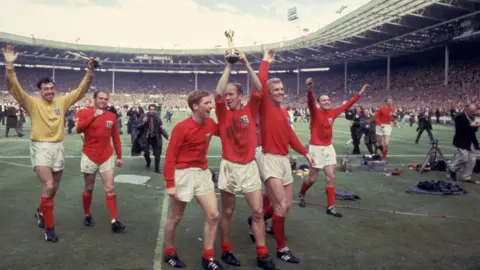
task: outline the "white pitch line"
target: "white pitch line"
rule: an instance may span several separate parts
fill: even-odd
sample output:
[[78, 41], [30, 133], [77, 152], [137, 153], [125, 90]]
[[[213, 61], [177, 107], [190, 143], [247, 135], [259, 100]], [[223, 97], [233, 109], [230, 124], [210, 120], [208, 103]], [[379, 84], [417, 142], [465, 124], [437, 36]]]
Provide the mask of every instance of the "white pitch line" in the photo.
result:
[[0, 163], [8, 165], [18, 166], [21, 167], [25, 167], [32, 168], [32, 166], [31, 165], [16, 163], [10, 162], [0, 161]]
[[[391, 141], [397, 141], [409, 143], [413, 144], [414, 143], [413, 141], [409, 141], [401, 139], [396, 139], [394, 135], [392, 135]], [[442, 145], [438, 147], [443, 148], [445, 148], [457, 150], [458, 149], [451, 146], [448, 146]], [[338, 130], [334, 130], [334, 131], [339, 133], [350, 134], [350, 132], [342, 131]], [[309, 132], [309, 129], [305, 129], [306, 131], [308, 130]]]
[[161, 216], [159, 226], [155, 251], [154, 257], [154, 261], [153, 270], [160, 270], [162, 269], [163, 261], [163, 256], [164, 234], [164, 228], [168, 213], [169, 197], [168, 193], [164, 193], [164, 196], [161, 209]]

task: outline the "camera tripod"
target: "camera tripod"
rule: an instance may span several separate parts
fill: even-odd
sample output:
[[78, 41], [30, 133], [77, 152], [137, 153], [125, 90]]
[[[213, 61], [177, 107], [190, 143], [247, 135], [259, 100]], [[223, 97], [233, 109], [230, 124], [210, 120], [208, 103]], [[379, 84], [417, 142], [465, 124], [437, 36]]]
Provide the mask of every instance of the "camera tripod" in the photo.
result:
[[425, 172], [425, 170], [427, 166], [431, 168], [437, 161], [441, 160], [445, 161], [444, 155], [438, 146], [438, 140], [433, 140], [431, 143], [431, 147], [419, 171], [421, 173]]

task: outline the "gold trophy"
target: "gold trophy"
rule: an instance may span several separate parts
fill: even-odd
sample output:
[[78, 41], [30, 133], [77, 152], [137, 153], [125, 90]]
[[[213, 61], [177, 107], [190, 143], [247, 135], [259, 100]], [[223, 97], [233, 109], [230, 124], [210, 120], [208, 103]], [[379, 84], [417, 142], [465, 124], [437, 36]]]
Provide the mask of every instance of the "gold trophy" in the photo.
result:
[[240, 59], [239, 55], [237, 54], [235, 49], [233, 47], [233, 41], [234, 31], [230, 29], [230, 30], [225, 31], [225, 35], [227, 39], [228, 45], [228, 50], [226, 55], [225, 56], [226, 61], [232, 64], [233, 64], [239, 61]]

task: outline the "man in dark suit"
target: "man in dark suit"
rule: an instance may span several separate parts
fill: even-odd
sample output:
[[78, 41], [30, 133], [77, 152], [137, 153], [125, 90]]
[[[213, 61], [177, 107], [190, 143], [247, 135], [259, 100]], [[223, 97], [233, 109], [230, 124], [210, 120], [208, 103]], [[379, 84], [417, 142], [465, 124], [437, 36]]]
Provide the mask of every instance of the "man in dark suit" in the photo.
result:
[[131, 140], [132, 144], [133, 144], [136, 137], [137, 137], [138, 131], [138, 126], [141, 122], [140, 116], [144, 115], [144, 111], [142, 107], [136, 102], [133, 107], [128, 110], [127, 115], [128, 120], [127, 125], [127, 133], [131, 135]]
[[150, 168], [151, 161], [150, 154], [150, 148], [153, 152], [154, 156], [154, 169], [156, 173], [160, 173], [159, 167], [163, 141], [162, 140], [162, 136], [168, 140], [168, 136], [167, 132], [163, 128], [163, 123], [161, 119], [157, 114], [157, 107], [155, 104], [151, 104], [148, 109], [148, 113], [140, 117], [141, 121], [140, 125], [138, 127], [138, 134], [134, 142], [132, 149], [132, 155], [138, 154], [139, 150], [144, 152], [144, 156], [146, 161], [146, 167]]
[[427, 106], [424, 111], [420, 112], [418, 115], [418, 126], [417, 130], [418, 132], [415, 142], [417, 145], [419, 142], [419, 140], [423, 132], [426, 131], [428, 135], [431, 142], [434, 141], [434, 137], [431, 131], [432, 129], [432, 121], [431, 123], [432, 114]]
[[5, 125], [6, 114], [7, 108], [8, 107], [6, 102], [4, 99], [3, 103], [0, 103], [0, 121], [2, 125]]
[[13, 103], [9, 103], [11, 104], [7, 107], [6, 114], [6, 122], [5, 137], [9, 137], [9, 130], [11, 129], [15, 129], [18, 136], [18, 137], [22, 137], [23, 135], [19, 129], [18, 130], [18, 125], [19, 117], [17, 105]]
[[476, 106], [473, 104], [469, 104], [463, 113], [458, 114], [455, 118], [455, 134], [453, 140], [453, 144], [457, 149], [454, 159], [449, 168], [450, 175], [453, 180], [466, 181], [471, 181], [471, 177], [476, 161], [476, 150], [480, 150], [476, 134], [480, 125], [480, 123], [475, 121]]
[[375, 123], [374, 114], [373, 116], [369, 109], [364, 109], [363, 114], [364, 116], [361, 120], [361, 128], [364, 135], [364, 141], [370, 155], [372, 155], [376, 152], [376, 148], [374, 152], [375, 141], [376, 143]]

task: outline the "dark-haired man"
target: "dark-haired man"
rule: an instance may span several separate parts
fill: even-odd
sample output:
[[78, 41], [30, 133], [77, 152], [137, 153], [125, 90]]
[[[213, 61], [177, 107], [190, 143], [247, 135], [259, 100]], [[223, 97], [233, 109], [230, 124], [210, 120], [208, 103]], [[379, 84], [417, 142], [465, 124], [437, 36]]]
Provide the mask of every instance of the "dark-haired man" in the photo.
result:
[[32, 164], [33, 168], [40, 180], [42, 187], [42, 193], [40, 202], [40, 206], [35, 213], [39, 227], [45, 228], [45, 241], [56, 242], [57, 238], [54, 225], [54, 197], [58, 189], [61, 179], [64, 167], [64, 148], [63, 144], [64, 136], [64, 116], [66, 111], [79, 100], [84, 97], [89, 89], [93, 79], [94, 59], [89, 59], [87, 73], [77, 89], [59, 98], [55, 98], [56, 90], [54, 82], [50, 78], [41, 79], [37, 84], [40, 98], [35, 98], [27, 94], [20, 85], [14, 71], [14, 63], [18, 56], [18, 52], [14, 53], [13, 46], [9, 45], [2, 50], [6, 64], [6, 75], [7, 85], [10, 92], [20, 105], [20, 106], [26, 110], [32, 121], [31, 148], [30, 147]]
[[[311, 136], [309, 146], [309, 151], [314, 156], [315, 164], [310, 168], [308, 178], [303, 181], [299, 196], [300, 201], [299, 206], [306, 207], [305, 196], [307, 191], [317, 180], [320, 168], [324, 170], [326, 181], [325, 191], [327, 196], [327, 205], [326, 214], [336, 217], [343, 217], [335, 208], [335, 182], [336, 152], [332, 144], [333, 128], [334, 121], [341, 113], [349, 109], [352, 105], [358, 101], [360, 97], [366, 90], [369, 85], [365, 84], [360, 91], [341, 106], [333, 108], [329, 95], [320, 95], [318, 98], [319, 107], [317, 107], [313, 91], [314, 82], [310, 77], [306, 81], [307, 89], [307, 103], [311, 116], [310, 128]], [[356, 112], [361, 113], [360, 108]]]
[[227, 62], [224, 72], [217, 85], [215, 100], [216, 106], [215, 112], [218, 120], [218, 124], [222, 147], [222, 160], [220, 164], [218, 188], [221, 190], [222, 208], [220, 223], [220, 232], [222, 256], [222, 260], [229, 265], [240, 266], [240, 262], [233, 254], [230, 239], [230, 223], [235, 208], [236, 192], [242, 191], [252, 211], [251, 225], [253, 233], [256, 240], [257, 265], [264, 269], [276, 269], [274, 262], [268, 254], [268, 250], [265, 244], [265, 225], [262, 206], [262, 184], [259, 173], [258, 166], [255, 161], [256, 135], [256, 121], [262, 96], [262, 84], [247, 60], [244, 53], [239, 52], [241, 62], [245, 67], [254, 86], [247, 104], [242, 105], [243, 92], [242, 85], [235, 83], [228, 83], [230, 73], [233, 65]]
[[[85, 187], [82, 194], [82, 198], [84, 213], [84, 225], [90, 227], [95, 225], [90, 211], [90, 207], [92, 200], [92, 195], [95, 184], [95, 180], [97, 172], [100, 174], [103, 184], [106, 197], [106, 204], [111, 217], [111, 230], [116, 233], [123, 232], [125, 227], [121, 222], [117, 220], [117, 210], [116, 195], [114, 191], [114, 172], [115, 164], [121, 168], [123, 164], [121, 157], [121, 143], [116, 114], [105, 110], [109, 99], [109, 94], [101, 91], [94, 92], [94, 108], [86, 108], [81, 114], [77, 126], [77, 133], [84, 133], [84, 141], [81, 162], [81, 170], [84, 175]], [[110, 146], [112, 140], [114, 149]], [[113, 154], [115, 148], [116, 160]]]
[[154, 170], [156, 173], [160, 173], [160, 161], [162, 150], [162, 136], [168, 140], [168, 135], [163, 127], [163, 123], [161, 119], [157, 113], [157, 107], [154, 103], [148, 106], [148, 113], [139, 118], [143, 120], [138, 126], [138, 133], [136, 138], [134, 144], [139, 144], [144, 153], [144, 157], [146, 162], [146, 168], [149, 169], [151, 164], [150, 149], [153, 151], [154, 157]]
[[170, 197], [170, 211], [164, 228], [164, 261], [173, 268], [185, 268], [185, 264], [178, 258], [174, 242], [176, 228], [183, 216], [187, 204], [195, 197], [205, 213], [203, 244], [202, 265], [204, 269], [220, 270], [224, 269], [215, 258], [214, 245], [219, 216], [217, 199], [211, 173], [207, 163], [207, 152], [212, 136], [218, 134], [217, 125], [209, 116], [212, 109], [212, 100], [208, 92], [200, 91], [194, 91], [188, 98], [188, 105], [192, 112], [192, 116], [180, 122], [173, 128], [170, 141], [167, 148], [164, 166], [164, 178], [166, 182], [167, 193]]

